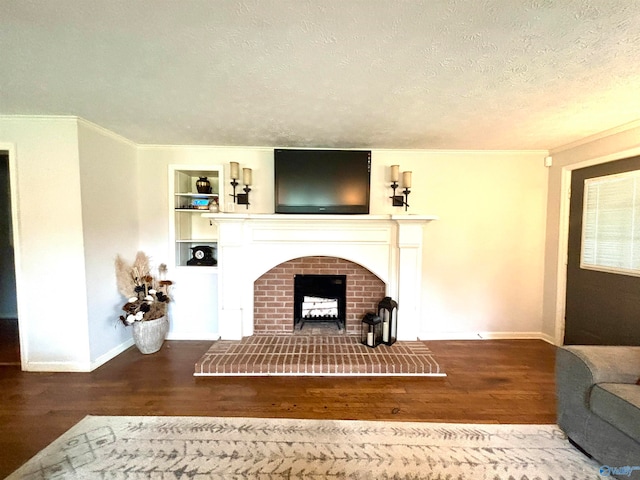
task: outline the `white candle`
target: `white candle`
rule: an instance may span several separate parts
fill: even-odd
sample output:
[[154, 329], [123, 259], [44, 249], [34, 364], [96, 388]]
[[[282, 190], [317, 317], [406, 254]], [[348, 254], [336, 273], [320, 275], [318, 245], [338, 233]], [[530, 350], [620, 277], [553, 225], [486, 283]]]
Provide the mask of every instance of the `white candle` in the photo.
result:
[[404, 172], [403, 173], [403, 187], [405, 188], [409, 188], [411, 187], [412, 179], [412, 172], [410, 171], [406, 171]]
[[249, 168], [243, 168], [243, 184], [248, 186], [252, 184], [252, 170]]
[[367, 335], [367, 345], [369, 346], [373, 346], [374, 344], [374, 336], [373, 332], [368, 332]]
[[230, 162], [230, 177], [236, 181], [239, 177], [239, 163], [237, 162]]
[[389, 323], [390, 322], [387, 321], [383, 322], [383, 340], [384, 342], [388, 342], [389, 340]]
[[399, 179], [399, 165], [392, 165], [391, 168], [391, 182], [397, 182]]

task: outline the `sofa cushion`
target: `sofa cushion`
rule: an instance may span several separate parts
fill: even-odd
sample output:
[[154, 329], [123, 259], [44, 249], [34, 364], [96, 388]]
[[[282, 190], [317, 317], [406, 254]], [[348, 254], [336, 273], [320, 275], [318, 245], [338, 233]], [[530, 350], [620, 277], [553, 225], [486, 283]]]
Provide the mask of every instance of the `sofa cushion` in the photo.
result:
[[640, 441], [640, 386], [633, 384], [609, 383], [601, 383], [594, 386], [591, 391], [590, 398], [590, 408], [597, 415], [632, 438]]

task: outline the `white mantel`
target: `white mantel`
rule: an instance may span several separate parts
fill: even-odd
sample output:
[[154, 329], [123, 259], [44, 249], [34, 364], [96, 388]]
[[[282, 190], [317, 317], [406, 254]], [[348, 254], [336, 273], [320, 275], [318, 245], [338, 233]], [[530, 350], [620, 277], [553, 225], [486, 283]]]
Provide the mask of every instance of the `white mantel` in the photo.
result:
[[218, 312], [219, 332], [222, 339], [239, 339], [253, 334], [253, 284], [261, 275], [283, 262], [304, 256], [328, 256], [342, 258], [362, 265], [386, 283], [386, 293], [398, 302], [398, 340], [415, 340], [420, 332], [423, 231], [424, 224], [438, 217], [429, 215], [307, 215], [217, 213], [202, 214], [218, 225], [218, 252], [219, 284]]

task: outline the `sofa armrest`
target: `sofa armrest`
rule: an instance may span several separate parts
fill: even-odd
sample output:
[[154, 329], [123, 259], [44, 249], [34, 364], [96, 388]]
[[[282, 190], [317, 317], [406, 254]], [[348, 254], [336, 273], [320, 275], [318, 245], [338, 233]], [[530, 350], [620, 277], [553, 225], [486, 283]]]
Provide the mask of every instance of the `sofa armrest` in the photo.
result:
[[604, 465], [626, 465], [636, 461], [640, 452], [640, 444], [594, 413], [590, 407], [591, 392], [596, 383], [636, 383], [640, 375], [640, 347], [622, 346], [568, 346], [557, 348], [556, 360], [557, 423], [569, 438]]
[[562, 429], [571, 437], [576, 440], [587, 435], [588, 420], [592, 414], [589, 403], [590, 395], [593, 386], [598, 383], [635, 383], [640, 376], [640, 347], [618, 346], [568, 346], [558, 348], [556, 355], [556, 368], [557, 420]]
[[591, 384], [606, 383], [636, 383], [640, 377], [640, 346], [570, 346], [562, 347], [563, 349], [572, 353], [582, 361], [588, 369], [592, 377]]

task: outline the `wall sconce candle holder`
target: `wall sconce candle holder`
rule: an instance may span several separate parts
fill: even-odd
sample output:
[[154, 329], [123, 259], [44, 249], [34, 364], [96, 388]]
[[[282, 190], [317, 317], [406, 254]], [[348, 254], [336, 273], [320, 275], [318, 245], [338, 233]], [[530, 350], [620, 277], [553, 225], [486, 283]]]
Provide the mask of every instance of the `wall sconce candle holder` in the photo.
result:
[[392, 199], [392, 205], [395, 207], [405, 207], [405, 211], [407, 211], [409, 206], [408, 201], [408, 197], [411, 192], [410, 188], [411, 186], [411, 182], [412, 172], [410, 171], [403, 172], [403, 186], [402, 195], [397, 195], [396, 192], [399, 186], [398, 182], [399, 178], [399, 166], [394, 164], [391, 168], [391, 187], [393, 190], [393, 194], [390, 198]]
[[249, 201], [249, 193], [252, 189], [247, 185], [243, 186], [243, 191], [246, 193], [241, 193], [237, 194], [236, 199], [236, 203], [240, 205], [246, 205], [247, 210], [250, 204]]
[[233, 193], [229, 195], [232, 196], [235, 203], [239, 205], [246, 205], [247, 210], [250, 204], [249, 199], [249, 193], [251, 190], [250, 186], [252, 182], [252, 170], [249, 168], [243, 168], [243, 182], [244, 186], [242, 190], [246, 193], [236, 193], [236, 188], [240, 185], [237, 181], [239, 177], [239, 166], [238, 162], [230, 162], [230, 176], [232, 180], [230, 183], [233, 189]]

